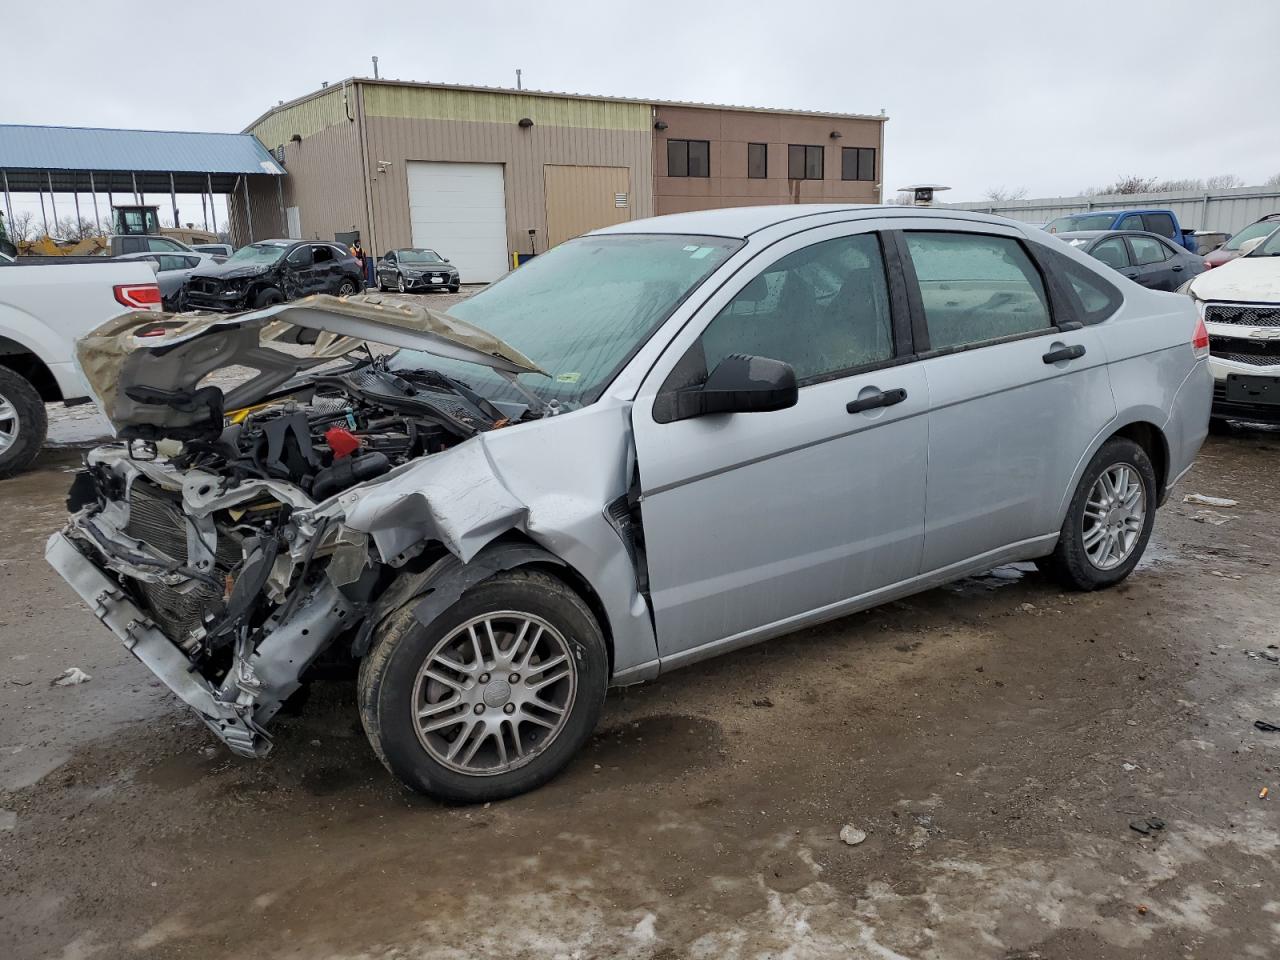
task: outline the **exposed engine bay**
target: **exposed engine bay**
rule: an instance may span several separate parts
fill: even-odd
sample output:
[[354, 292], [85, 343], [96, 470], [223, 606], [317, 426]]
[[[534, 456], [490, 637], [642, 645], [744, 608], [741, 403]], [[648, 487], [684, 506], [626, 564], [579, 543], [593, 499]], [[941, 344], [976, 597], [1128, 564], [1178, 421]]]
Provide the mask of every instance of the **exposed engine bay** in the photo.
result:
[[[102, 386], [121, 441], [91, 450], [67, 500], [72, 521], [50, 540], [46, 556], [115, 633], [237, 753], [259, 757], [271, 747], [264, 726], [297, 689], [308, 666], [340, 636], [353, 637], [397, 573], [419, 569], [458, 545], [441, 532], [435, 544], [415, 532], [407, 549], [380, 541], [376, 523], [359, 520], [361, 499], [378, 495], [378, 484], [485, 433], [548, 415], [548, 411], [508, 401], [498, 405], [473, 392], [466, 382], [429, 369], [407, 369], [370, 354], [352, 361], [353, 343], [322, 357], [327, 362], [301, 375], [267, 352], [253, 328], [207, 321], [155, 347], [133, 345], [151, 337], [154, 314], [135, 325], [110, 329], [106, 342], [141, 374]], [[201, 380], [211, 368], [200, 363], [216, 351], [218, 367], [251, 357], [273, 374], [250, 381], [252, 405], [237, 408], [233, 398], [247, 396], [243, 383], [225, 392]], [[511, 351], [508, 357], [483, 356], [492, 368], [513, 372], [529, 362]], [[458, 460], [461, 470], [484, 476], [484, 454], [478, 448]], [[397, 534], [432, 519], [425, 510], [411, 510], [418, 524], [394, 524]], [[444, 531], [448, 517], [433, 518]]]

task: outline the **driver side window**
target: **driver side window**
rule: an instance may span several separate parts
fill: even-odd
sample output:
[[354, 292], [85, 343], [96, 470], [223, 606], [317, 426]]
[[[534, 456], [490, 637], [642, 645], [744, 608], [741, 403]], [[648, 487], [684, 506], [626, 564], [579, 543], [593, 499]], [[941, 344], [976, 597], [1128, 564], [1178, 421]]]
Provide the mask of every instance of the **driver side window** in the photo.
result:
[[888, 293], [878, 234], [862, 234], [820, 242], [794, 252], [766, 267], [727, 304], [705, 329], [699, 341], [708, 373], [729, 354], [743, 354], [780, 360], [793, 366], [799, 385], [826, 379], [848, 370], [891, 359], [894, 351]]

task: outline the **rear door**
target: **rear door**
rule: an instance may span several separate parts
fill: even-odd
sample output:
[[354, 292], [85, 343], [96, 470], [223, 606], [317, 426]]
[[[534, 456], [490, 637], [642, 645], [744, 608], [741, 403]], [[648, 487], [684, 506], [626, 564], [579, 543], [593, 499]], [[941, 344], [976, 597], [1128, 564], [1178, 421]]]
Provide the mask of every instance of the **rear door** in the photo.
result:
[[1151, 289], [1171, 291], [1176, 287], [1174, 281], [1177, 274], [1170, 269], [1177, 263], [1171, 259], [1174, 253], [1173, 249], [1154, 236], [1138, 234], [1129, 234], [1125, 239], [1129, 249], [1132, 266], [1132, 272], [1130, 276], [1140, 284]]
[[1035, 540], [1050, 540], [1057, 533], [1060, 498], [1083, 452], [1115, 413], [1102, 342], [1094, 327], [1059, 329], [1055, 322], [1073, 320], [1055, 282], [1052, 287], [1017, 231], [993, 225], [922, 221], [922, 226], [899, 233], [913, 306], [913, 328], [930, 395], [928, 472], [922, 572], [939, 571], [980, 558], [1033, 549]]
[[[680, 661], [700, 648], [733, 646], [790, 629], [817, 610], [828, 615], [847, 601], [916, 575], [923, 535], [927, 391], [920, 367], [909, 362], [904, 298], [891, 296], [880, 238], [865, 220], [856, 233], [850, 223], [819, 228], [779, 241], [738, 271], [695, 315], [651, 371], [633, 405], [632, 419], [642, 496], [641, 507], [660, 654]], [[792, 364], [800, 385], [798, 403], [789, 409], [672, 420], [670, 399], [676, 389], [699, 381], [730, 353], [769, 357]]]
[[314, 293], [319, 292], [312, 247], [305, 244], [297, 247], [285, 257], [282, 274], [283, 293], [287, 301]]

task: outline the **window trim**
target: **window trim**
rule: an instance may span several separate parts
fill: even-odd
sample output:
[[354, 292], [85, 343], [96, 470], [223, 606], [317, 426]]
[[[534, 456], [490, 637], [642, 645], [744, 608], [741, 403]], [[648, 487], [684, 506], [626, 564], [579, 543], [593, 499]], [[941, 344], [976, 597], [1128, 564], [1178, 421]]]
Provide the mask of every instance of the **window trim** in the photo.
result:
[[[1120, 289], [1103, 271], [1093, 267], [1091, 257], [1089, 263], [1079, 263], [1063, 252], [1043, 244], [1033, 242], [1029, 245], [1033, 257], [1037, 260], [1044, 275], [1048, 276], [1063, 307], [1063, 319], [1057, 326], [1062, 333], [1069, 324], [1078, 323], [1085, 327], [1107, 322], [1123, 305], [1126, 299]], [[1093, 282], [1100, 287], [1114, 305], [1106, 315], [1096, 319], [1090, 319], [1087, 310], [1067, 277], [1062, 276], [1059, 270], [1050, 269], [1055, 260], [1064, 260], [1072, 267], [1088, 274]], [[1117, 272], [1103, 264], [1106, 271]]]
[[[1025, 239], [1018, 236], [974, 230], [963, 230], [935, 227], [913, 228], [908, 227], [891, 231], [897, 244], [911, 310], [912, 347], [924, 347], [916, 350], [911, 359], [924, 360], [1011, 342], [1067, 332], [1078, 320], [1057, 283], [1046, 270]], [[936, 233], [957, 234], [999, 238], [1017, 243], [1039, 276], [1045, 292], [1050, 323], [1045, 328], [942, 348], [932, 349], [918, 280], [906, 241], [906, 233]]]
[[[768, 179], [768, 143], [752, 142], [747, 143], [747, 179]], [[762, 148], [764, 156], [763, 172], [757, 176], [752, 173], [751, 152], [754, 147]]]
[[[845, 182], [876, 182], [876, 173], [878, 160], [876, 147], [860, 146], [847, 146], [841, 148], [841, 180]], [[870, 152], [872, 156], [872, 164], [871, 177], [867, 178], [860, 177], [862, 151]], [[845, 177], [845, 158], [850, 151], [854, 151], [854, 177]]]
[[[667, 150], [667, 177], [683, 179], [689, 178], [704, 179], [710, 178], [711, 157], [710, 144], [709, 140], [683, 138], [670, 138], [666, 140]], [[689, 172], [689, 144], [702, 144], [706, 146], [707, 154], [707, 172], [697, 174]], [[671, 173], [671, 144], [683, 144], [685, 155], [685, 174]]]
[[[820, 144], [804, 144], [788, 143], [787, 178], [791, 180], [808, 180], [821, 182], [825, 180], [825, 147]], [[792, 177], [791, 164], [791, 151], [797, 148], [804, 150], [803, 159], [804, 157], [803, 168], [805, 175], [801, 177]], [[820, 159], [821, 173], [816, 177], [807, 176], [809, 150], [817, 150]]]

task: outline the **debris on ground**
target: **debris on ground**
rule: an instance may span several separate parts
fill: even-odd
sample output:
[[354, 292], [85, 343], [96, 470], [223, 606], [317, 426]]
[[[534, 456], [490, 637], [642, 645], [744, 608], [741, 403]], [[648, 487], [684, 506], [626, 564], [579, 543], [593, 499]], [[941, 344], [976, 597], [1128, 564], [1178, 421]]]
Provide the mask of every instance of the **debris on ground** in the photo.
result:
[[1269, 792], [1269, 788], [1265, 786], [1260, 789], [1259, 795], [1259, 799], [1267, 799]]
[[1219, 570], [1215, 569], [1209, 571], [1211, 575], [1216, 576], [1223, 579], [1240, 580], [1242, 579], [1242, 575], [1238, 574], [1229, 574]]
[[1254, 720], [1254, 727], [1259, 730], [1265, 732], [1280, 732], [1280, 726], [1263, 720]]
[[863, 831], [856, 828], [852, 824], [847, 824], [839, 831], [839, 837], [846, 845], [855, 846], [860, 844], [866, 840], [867, 834]]
[[753, 706], [760, 707], [770, 708], [774, 706], [774, 702], [767, 696], [752, 699]]
[[1248, 658], [1254, 660], [1265, 660], [1274, 663], [1280, 663], [1280, 655], [1271, 653], [1265, 650], [1261, 651], [1246, 650], [1245, 653]]
[[51, 681], [51, 685], [62, 686], [70, 686], [77, 685], [89, 682], [93, 678], [78, 667], [67, 668], [58, 678]]
[[1025, 613], [1033, 614], [1037, 613], [1037, 607], [1032, 603], [1028, 602], [1024, 602], [1019, 605], [1019, 610]]
[[1121, 767], [1127, 772], [1131, 772], [1138, 769], [1137, 765], [1130, 762], [1124, 762]]
[[1186, 494], [1183, 499], [1183, 503], [1193, 504], [1211, 507], [1219, 507], [1226, 508], [1238, 506], [1238, 501], [1233, 499], [1217, 497], [1199, 494]]
[[1161, 818], [1153, 816], [1147, 818], [1131, 821], [1129, 825], [1131, 829], [1145, 836], [1165, 829], [1167, 823]]
[[8, 682], [13, 685], [20, 686], [29, 686], [32, 682], [28, 680], [21, 680], [14, 678], [9, 678]]
[[1145, 915], [1148, 911], [1148, 907], [1144, 904], [1140, 904], [1137, 908], [1137, 912], [1141, 915]]
[[1191, 518], [1195, 522], [1211, 524], [1217, 526], [1223, 525], [1237, 518], [1236, 516], [1223, 514], [1213, 510], [1204, 509], [1196, 512]]

